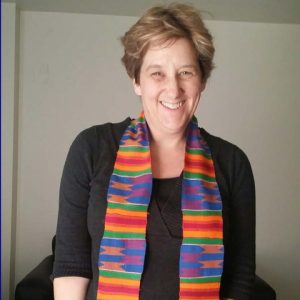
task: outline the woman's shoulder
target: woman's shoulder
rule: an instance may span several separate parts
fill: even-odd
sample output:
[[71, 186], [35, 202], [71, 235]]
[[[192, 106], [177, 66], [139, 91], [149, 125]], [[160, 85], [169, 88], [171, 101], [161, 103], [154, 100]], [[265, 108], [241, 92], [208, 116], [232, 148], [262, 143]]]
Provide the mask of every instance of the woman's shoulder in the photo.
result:
[[201, 134], [204, 139], [209, 146], [214, 163], [218, 180], [224, 195], [229, 195], [229, 190], [232, 193], [240, 188], [241, 186], [249, 188], [250, 191], [254, 191], [254, 181], [251, 164], [247, 156], [243, 150], [236, 145], [221, 138], [213, 135], [209, 133], [201, 127]]
[[97, 125], [92, 126], [83, 130], [79, 133], [77, 137], [78, 139], [87, 141], [94, 142], [100, 139], [120, 139], [123, 133], [128, 126], [131, 120], [129, 117], [124, 120], [120, 122], [116, 123], [108, 122], [103, 124]]
[[69, 153], [78, 157], [84, 157], [88, 159], [92, 158], [96, 162], [101, 155], [114, 155], [114, 153], [118, 148], [119, 142], [125, 130], [129, 124], [131, 120], [130, 118], [126, 118], [126, 119], [118, 123], [113, 123], [109, 122], [99, 125], [95, 125], [81, 131], [76, 137], [71, 145]]
[[212, 153], [212, 156], [219, 160], [223, 160], [228, 162], [232, 162], [232, 160], [244, 161], [248, 161], [248, 158], [244, 151], [238, 146], [224, 139], [217, 136], [213, 135], [208, 132], [203, 128], [200, 129], [201, 134], [207, 143]]

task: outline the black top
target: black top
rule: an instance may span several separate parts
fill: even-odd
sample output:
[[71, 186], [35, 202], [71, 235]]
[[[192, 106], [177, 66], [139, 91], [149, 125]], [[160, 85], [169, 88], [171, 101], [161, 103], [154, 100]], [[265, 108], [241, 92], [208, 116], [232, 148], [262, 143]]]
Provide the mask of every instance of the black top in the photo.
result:
[[[79, 134], [73, 143], [67, 156], [61, 181], [59, 211], [57, 230], [57, 240], [53, 273], [54, 277], [71, 276], [78, 276], [91, 278], [87, 299], [96, 299], [96, 293], [98, 281], [98, 258], [100, 241], [103, 235], [105, 214], [107, 204], [106, 199], [109, 182], [121, 137], [130, 122], [129, 117], [118, 125], [109, 123], [92, 127]], [[202, 128], [200, 132], [210, 147], [215, 168], [217, 181], [222, 199], [223, 229], [225, 253], [224, 260], [224, 268], [221, 283], [221, 297], [230, 297], [236, 300], [250, 299], [255, 271], [255, 197], [254, 182], [250, 164], [245, 154], [237, 147], [219, 138], [212, 136]], [[151, 232], [151, 223], [158, 225], [158, 221], [151, 222], [151, 217], [161, 217], [161, 225], [168, 223], [170, 225], [163, 227], [165, 232], [171, 234], [172, 229], [181, 228], [181, 222], [176, 214], [176, 207], [166, 205], [177, 201], [168, 201], [164, 204], [160, 202], [161, 198], [154, 202], [155, 188], [149, 210], [156, 209], [161, 210], [161, 214], [150, 213], [147, 235], [148, 248], [147, 259], [143, 275], [141, 297], [149, 290], [148, 283], [165, 281], [164, 272], [157, 272], [153, 278], [151, 268], [155, 268], [157, 264], [152, 264], [152, 257], [162, 260], [171, 259], [168, 253], [159, 252], [164, 257], [154, 257], [151, 243], [163, 238], [156, 239]], [[174, 300], [173, 294], [178, 294], [178, 284], [166, 292]], [[154, 228], [152, 232], [161, 232]], [[166, 222], [165, 211], [168, 216]], [[156, 206], [152, 207], [156, 203], [161, 203]], [[176, 242], [176, 237], [171, 240]], [[167, 222], [171, 219], [176, 221]], [[174, 259], [179, 260], [178, 256]]]
[[156, 299], [171, 300], [178, 299], [179, 293], [179, 264], [180, 248], [182, 241], [182, 231], [181, 190], [181, 177], [177, 178], [165, 179], [154, 179], [151, 199], [148, 211], [148, 215], [146, 237], [147, 246], [144, 267], [141, 284], [140, 297], [141, 300], [151, 300]]

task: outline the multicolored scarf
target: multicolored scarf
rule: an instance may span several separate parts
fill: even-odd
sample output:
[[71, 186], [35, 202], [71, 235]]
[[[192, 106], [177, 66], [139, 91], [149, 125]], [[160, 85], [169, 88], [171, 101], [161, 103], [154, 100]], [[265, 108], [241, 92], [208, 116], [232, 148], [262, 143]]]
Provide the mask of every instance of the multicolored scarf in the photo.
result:
[[[147, 125], [143, 113], [138, 119], [132, 121], [122, 136], [108, 190], [108, 203], [105, 221], [105, 231], [100, 245], [99, 262], [99, 275], [97, 300], [128, 300], [139, 299], [140, 282], [143, 271], [146, 248], [146, 241], [147, 211], [151, 196], [152, 185], [151, 160]], [[196, 118], [194, 116], [188, 127], [186, 147], [185, 162], [183, 173], [181, 203], [183, 218], [182, 223], [183, 239], [180, 251], [180, 290], [179, 294], [180, 300], [203, 299], [207, 300], [219, 298], [220, 281], [223, 269], [223, 258], [224, 252], [223, 243], [222, 203], [215, 175], [214, 166], [209, 148], [200, 134]]]

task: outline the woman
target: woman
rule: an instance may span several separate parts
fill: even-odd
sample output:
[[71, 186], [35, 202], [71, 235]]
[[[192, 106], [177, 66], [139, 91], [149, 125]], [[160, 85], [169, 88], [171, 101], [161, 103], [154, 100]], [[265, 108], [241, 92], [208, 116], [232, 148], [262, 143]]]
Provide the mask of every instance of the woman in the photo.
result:
[[84, 131], [77, 137], [71, 147], [66, 161], [61, 184], [54, 276], [55, 299], [163, 299], [250, 299], [255, 269], [255, 216], [254, 183], [250, 165], [244, 153], [237, 147], [198, 128], [197, 121], [193, 116], [213, 66], [212, 62], [214, 51], [212, 38], [195, 9], [186, 5], [174, 4], [169, 6], [152, 8], [121, 38], [125, 49], [123, 62], [133, 83], [134, 91], [141, 98], [143, 111], [137, 120], [127, 119], [120, 123], [95, 126]]

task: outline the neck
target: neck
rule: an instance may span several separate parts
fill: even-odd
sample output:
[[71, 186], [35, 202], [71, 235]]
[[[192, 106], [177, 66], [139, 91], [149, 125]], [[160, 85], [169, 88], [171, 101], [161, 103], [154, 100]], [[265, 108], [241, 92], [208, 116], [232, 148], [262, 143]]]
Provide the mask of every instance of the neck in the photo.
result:
[[150, 129], [150, 143], [151, 147], [160, 147], [164, 149], [180, 148], [186, 144], [186, 136], [185, 132], [179, 133], [168, 133], [156, 132]]
[[186, 140], [185, 135], [165, 134], [154, 135], [153, 132], [150, 132], [150, 140], [151, 158], [151, 162], [152, 174], [154, 178], [164, 178], [179, 177], [184, 167], [185, 150], [186, 144]]

